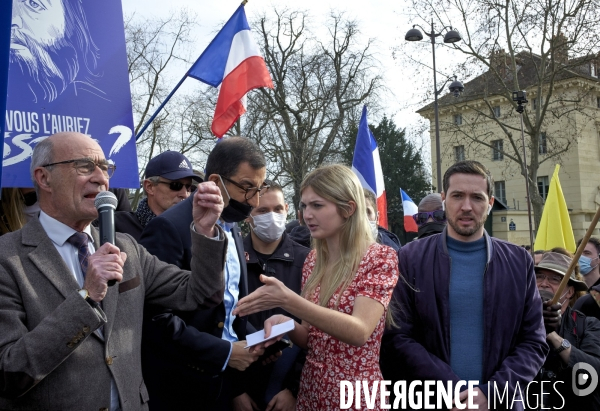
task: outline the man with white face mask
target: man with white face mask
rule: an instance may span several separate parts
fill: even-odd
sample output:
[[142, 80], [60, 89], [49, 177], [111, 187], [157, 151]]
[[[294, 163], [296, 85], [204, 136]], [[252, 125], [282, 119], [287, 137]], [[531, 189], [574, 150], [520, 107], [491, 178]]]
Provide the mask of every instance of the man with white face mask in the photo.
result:
[[401, 246], [399, 238], [393, 233], [378, 225], [379, 217], [379, 213], [377, 210], [376, 198], [374, 193], [363, 188], [363, 192], [365, 197], [366, 202], [367, 214], [374, 239], [379, 243], [391, 247], [396, 251], [400, 250]]
[[[590, 237], [579, 260], [580, 271], [586, 284], [589, 289], [589, 294], [584, 296], [577, 300], [574, 309], [581, 311], [587, 316], [591, 316], [600, 319], [600, 239], [594, 237]], [[578, 247], [582, 240], [579, 240]]]
[[[259, 206], [253, 209], [247, 221], [251, 228], [251, 232], [244, 240], [248, 277], [248, 292], [251, 293], [263, 285], [259, 278], [261, 274], [274, 277], [299, 294], [301, 290], [302, 267], [310, 249], [293, 241], [285, 231], [285, 227], [288, 210], [281, 187], [274, 183], [266, 181], [270, 186], [269, 190], [261, 197]], [[258, 364], [249, 369], [256, 374], [248, 379], [251, 386], [246, 390], [260, 409], [279, 410], [294, 410], [301, 369], [301, 358], [299, 346], [282, 350], [282, 356], [273, 364], [262, 366]], [[247, 320], [257, 329], [263, 329], [265, 320], [275, 314], [282, 314], [293, 317], [281, 308], [274, 309], [249, 315]]]

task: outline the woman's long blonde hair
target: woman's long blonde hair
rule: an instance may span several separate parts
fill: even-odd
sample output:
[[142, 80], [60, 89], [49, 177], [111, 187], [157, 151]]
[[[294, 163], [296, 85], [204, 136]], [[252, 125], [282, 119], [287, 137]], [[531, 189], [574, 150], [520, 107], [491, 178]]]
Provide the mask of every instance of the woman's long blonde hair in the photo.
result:
[[19, 188], [2, 188], [2, 198], [0, 204], [1, 209], [0, 212], [2, 215], [0, 219], [0, 235], [15, 231], [20, 229], [25, 225], [26, 221], [23, 210], [24, 206], [23, 199], [23, 195]]
[[[301, 194], [308, 186], [319, 196], [334, 203], [337, 207], [338, 214], [345, 219], [340, 231], [340, 242], [339, 246], [341, 253], [340, 260], [332, 263], [330, 271], [324, 272], [329, 263], [330, 254], [325, 239], [313, 239], [313, 247], [316, 251], [316, 261], [315, 266], [302, 291], [302, 296], [306, 298], [312, 295], [320, 284], [319, 305], [326, 307], [329, 301], [336, 291], [340, 290], [335, 305], [337, 309], [342, 291], [348, 287], [356, 275], [359, 265], [369, 246], [375, 242], [371, 232], [366, 212], [366, 206], [362, 187], [357, 177], [348, 167], [341, 165], [330, 165], [320, 167], [311, 172], [303, 181], [301, 187]], [[357, 206], [350, 216], [351, 208], [350, 202], [354, 202]], [[330, 279], [324, 288], [323, 280], [326, 274]]]

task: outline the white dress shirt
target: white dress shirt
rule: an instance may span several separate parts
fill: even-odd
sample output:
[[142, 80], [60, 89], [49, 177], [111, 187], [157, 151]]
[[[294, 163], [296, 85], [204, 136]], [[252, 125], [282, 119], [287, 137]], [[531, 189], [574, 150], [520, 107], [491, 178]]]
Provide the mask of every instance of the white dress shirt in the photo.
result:
[[[53, 243], [58, 252], [61, 256], [81, 288], [84, 283], [84, 278], [78, 256], [78, 249], [67, 241], [76, 231], [70, 227], [51, 217], [42, 211], [40, 211], [39, 220], [46, 233]], [[114, 380], [111, 376], [111, 411], [120, 411], [120, 405], [118, 391]], [[88, 235], [89, 239], [88, 246], [91, 255], [95, 252], [94, 241], [91, 235], [91, 229], [89, 224], [82, 232]], [[105, 340], [101, 329], [95, 330], [103, 340]]]

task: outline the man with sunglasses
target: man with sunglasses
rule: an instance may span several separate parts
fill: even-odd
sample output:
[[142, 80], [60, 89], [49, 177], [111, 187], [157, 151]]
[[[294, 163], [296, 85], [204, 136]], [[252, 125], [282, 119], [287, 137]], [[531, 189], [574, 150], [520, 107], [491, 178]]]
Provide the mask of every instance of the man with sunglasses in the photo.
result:
[[152, 158], [147, 164], [142, 185], [146, 197], [140, 201], [135, 212], [115, 212], [115, 231], [129, 234], [139, 242], [143, 230], [151, 220], [173, 206], [190, 197], [193, 181], [202, 182], [201, 178], [194, 173], [190, 161], [181, 153], [174, 151], [166, 151]]
[[447, 222], [441, 196], [439, 193], [433, 193], [424, 197], [420, 202], [418, 206], [418, 213], [412, 216], [418, 227], [418, 238], [421, 239], [442, 232], [446, 226]]
[[[208, 157], [205, 172], [206, 180], [214, 182], [220, 189], [225, 203], [220, 222], [229, 240], [225, 271], [225, 288], [223, 302], [213, 309], [190, 312], [166, 312], [150, 305], [146, 308], [142, 355], [144, 377], [151, 399], [150, 410], [185, 410], [190, 409], [229, 410], [233, 403], [236, 409], [251, 409], [251, 400], [244, 387], [245, 371], [258, 357], [260, 353], [250, 353], [245, 347], [246, 334], [256, 331], [246, 319], [234, 316], [232, 312], [238, 300], [248, 294], [247, 268], [242, 235], [237, 223], [247, 218], [253, 208], [258, 207], [260, 196], [269, 189], [265, 184], [266, 166], [264, 155], [255, 143], [248, 139], [240, 137], [229, 137], [218, 142]], [[184, 228], [190, 224], [189, 211], [192, 203], [186, 199], [149, 222], [142, 234], [140, 243], [161, 260], [186, 268], [191, 265], [190, 233]]]
[[[222, 273], [227, 245], [223, 231], [215, 225], [223, 206], [219, 190], [213, 183], [204, 183], [195, 195], [193, 207], [193, 221], [188, 228], [193, 239], [194, 269], [190, 272], [162, 262], [136, 243], [130, 236], [117, 232], [114, 243], [100, 244], [99, 233], [90, 223], [99, 216], [94, 203], [98, 194], [109, 189], [109, 179], [116, 170], [115, 164], [106, 159], [100, 145], [88, 135], [70, 132], [56, 134], [38, 143], [33, 150], [30, 169], [41, 212], [21, 229], [0, 237], [0, 392], [0, 410], [91, 410], [122, 411], [147, 409], [148, 395], [142, 376], [141, 361], [142, 312], [146, 300], [170, 308], [192, 310], [214, 298], [218, 299], [223, 284]], [[113, 280], [117, 282], [112, 288], [108, 284]]]

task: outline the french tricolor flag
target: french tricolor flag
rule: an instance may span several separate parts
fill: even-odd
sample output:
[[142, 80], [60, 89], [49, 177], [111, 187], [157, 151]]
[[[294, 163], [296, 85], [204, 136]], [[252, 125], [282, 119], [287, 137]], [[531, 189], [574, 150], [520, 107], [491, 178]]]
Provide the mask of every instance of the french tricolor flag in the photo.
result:
[[212, 41], [188, 72], [188, 75], [214, 87], [220, 86], [219, 94], [211, 129], [214, 134], [220, 138], [230, 129], [238, 118], [246, 111], [245, 104], [245, 96], [248, 91], [262, 87], [273, 88], [272, 80], [258, 46], [252, 37], [245, 13], [244, 5], [242, 4]]
[[412, 215], [418, 214], [418, 207], [408, 195], [400, 187], [400, 192], [402, 200], [402, 204], [404, 213], [404, 228], [405, 232], [418, 232], [418, 227]]
[[382, 170], [378, 147], [375, 139], [368, 126], [367, 109], [366, 104], [363, 109], [357, 136], [352, 165], [352, 169], [359, 179], [363, 188], [375, 193], [377, 200], [377, 207], [379, 214], [379, 226], [388, 229], [387, 210], [387, 203]]

